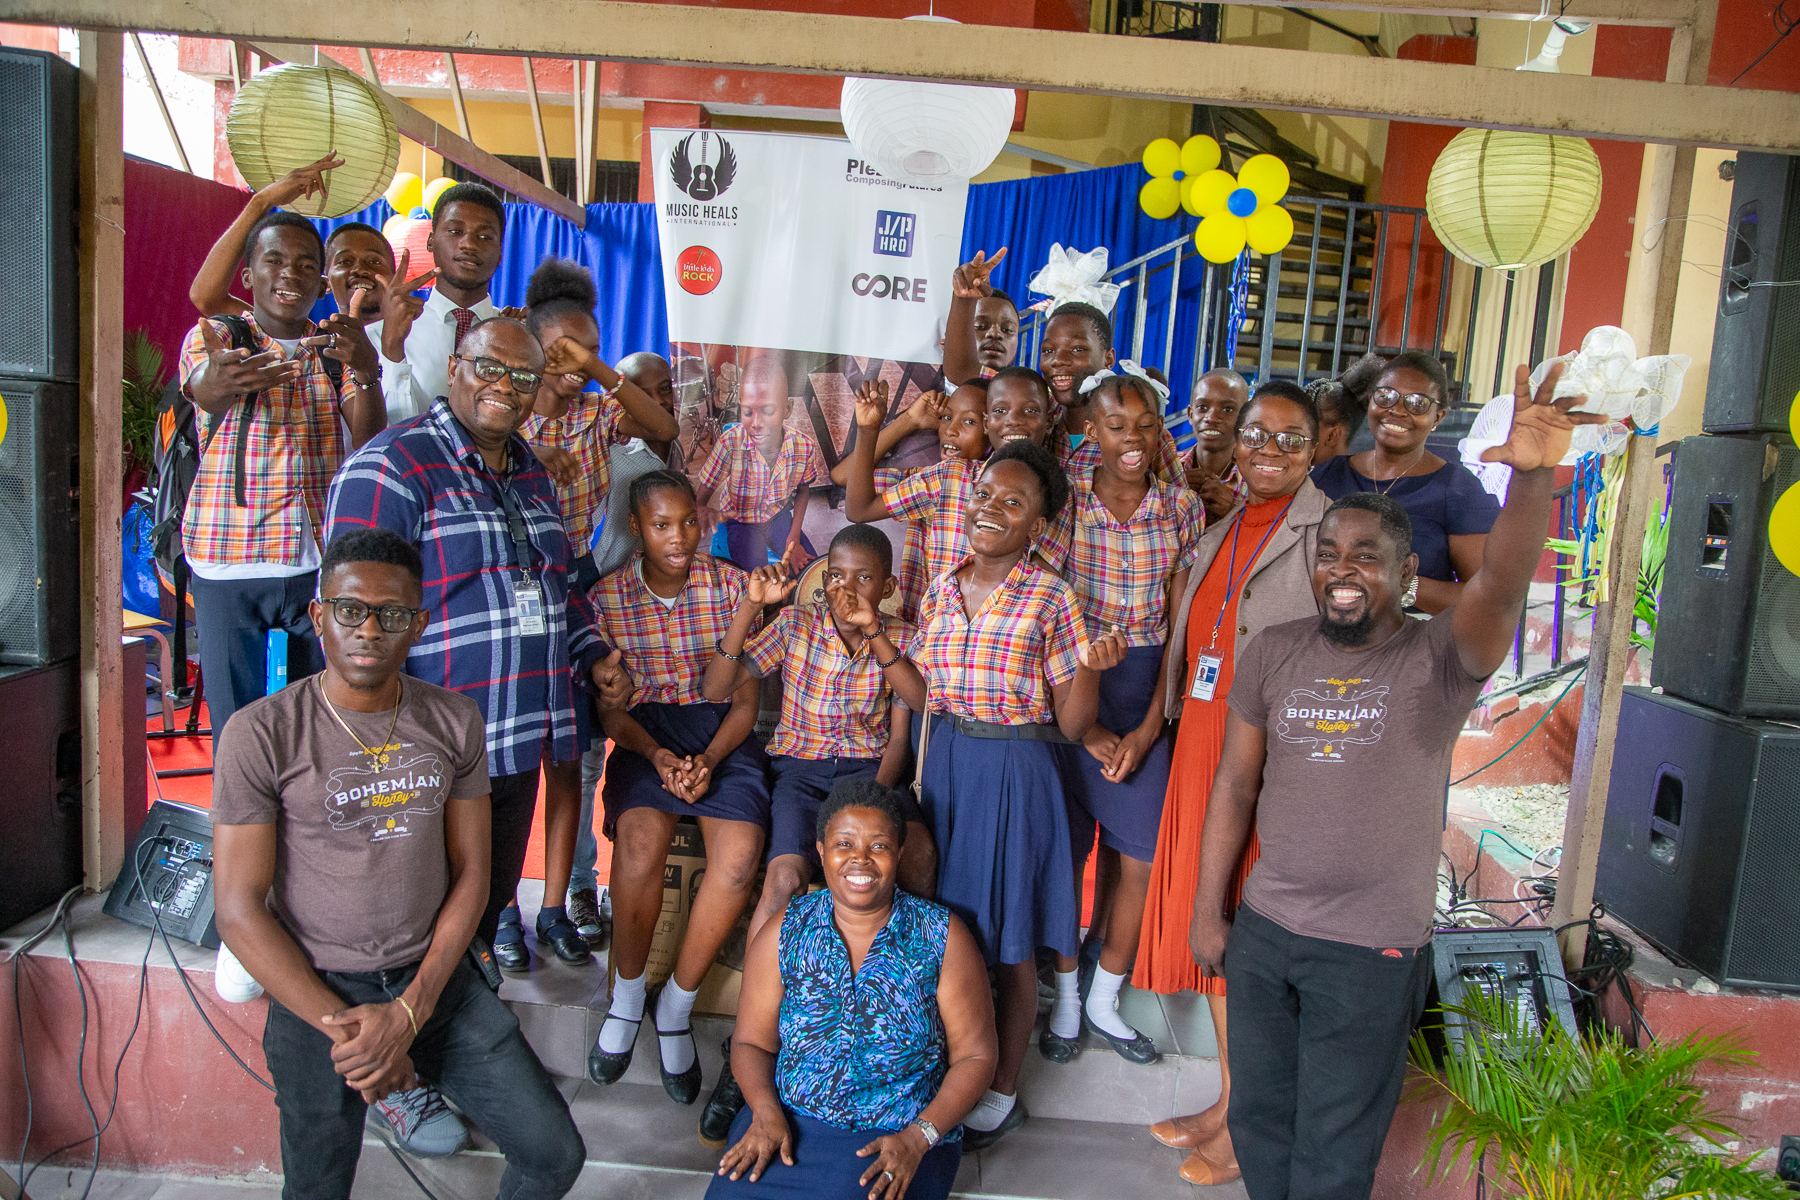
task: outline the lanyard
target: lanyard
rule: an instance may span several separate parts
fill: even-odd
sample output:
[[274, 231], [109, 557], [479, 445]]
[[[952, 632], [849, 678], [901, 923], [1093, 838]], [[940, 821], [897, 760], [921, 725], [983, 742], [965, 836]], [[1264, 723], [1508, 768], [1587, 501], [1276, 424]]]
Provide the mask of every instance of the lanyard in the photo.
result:
[[1239, 534], [1243, 526], [1243, 514], [1234, 526], [1230, 559], [1228, 563], [1228, 575], [1224, 598], [1216, 618], [1209, 650], [1216, 648], [1224, 613], [1239, 582], [1247, 582], [1247, 578], [1269, 538], [1287, 513], [1285, 508], [1283, 514], [1274, 521], [1258, 543], [1253, 553], [1244, 565], [1242, 576], [1238, 574], [1235, 558]]
[[529, 526], [505, 479], [497, 479], [495, 489], [507, 523], [511, 548], [510, 566], [518, 572], [522, 581], [528, 579], [533, 558], [533, 548], [529, 539]]

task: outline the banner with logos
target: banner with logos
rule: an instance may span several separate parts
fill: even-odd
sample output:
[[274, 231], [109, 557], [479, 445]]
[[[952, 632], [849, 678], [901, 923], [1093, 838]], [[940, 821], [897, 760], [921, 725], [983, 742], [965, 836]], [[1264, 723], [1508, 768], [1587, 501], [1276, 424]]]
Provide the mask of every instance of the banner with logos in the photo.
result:
[[962, 234], [968, 184], [923, 189], [885, 179], [863, 163], [848, 140], [761, 132], [657, 129], [651, 131], [656, 206], [671, 339], [675, 342], [772, 348], [913, 363], [941, 363], [941, 341]]

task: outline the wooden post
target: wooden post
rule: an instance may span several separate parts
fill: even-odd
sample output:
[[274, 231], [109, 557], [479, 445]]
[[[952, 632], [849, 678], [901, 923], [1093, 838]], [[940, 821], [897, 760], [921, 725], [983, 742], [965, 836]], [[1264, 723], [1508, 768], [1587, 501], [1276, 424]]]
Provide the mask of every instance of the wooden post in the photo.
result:
[[[597, 158], [597, 132], [599, 77], [599, 62], [594, 60], [584, 60], [583, 64], [586, 80], [581, 125], [583, 132], [583, 170], [585, 181], [584, 189], [588, 204], [596, 201], [598, 189]], [[580, 224], [585, 227], [585, 215]]]
[[575, 182], [575, 202], [584, 208], [589, 199], [585, 166], [585, 147], [587, 139], [583, 124], [584, 104], [584, 65], [581, 59], [571, 60], [572, 70], [572, 122], [575, 135], [574, 160]]
[[[1609, 595], [1596, 609], [1571, 785], [1556, 899], [1551, 918], [1554, 927], [1585, 918], [1591, 909], [1630, 646], [1644, 535], [1652, 509], [1657, 506], [1655, 441], [1649, 436], [1634, 436], [1629, 439], [1623, 491], [1610, 536]], [[1624, 326], [1632, 335], [1640, 356], [1669, 353], [1695, 161], [1694, 148], [1657, 145], [1651, 149], [1648, 219], [1640, 235], [1655, 246], [1640, 263], [1633, 292], [1627, 299]], [[1673, 31], [1667, 74], [1668, 83], [1706, 83], [1718, 0], [1701, 0], [1694, 24]], [[1580, 965], [1586, 932], [1578, 927], [1563, 934], [1562, 949], [1568, 966]]]
[[460, 136], [466, 140], [471, 139], [470, 126], [466, 110], [458, 72], [453, 53], [446, 51], [444, 57], [455, 115], [457, 120]]
[[79, 36], [80, 81], [79, 230], [80, 415], [79, 427], [84, 878], [88, 891], [102, 891], [116, 875], [124, 857], [124, 704], [133, 691], [142, 705], [142, 679], [129, 689], [123, 676], [121, 583], [123, 291], [123, 163], [122, 140], [123, 45], [122, 34], [82, 32]]
[[192, 168], [181, 138], [169, 111], [166, 101], [143, 46], [140, 35], [134, 31], [129, 35], [139, 61], [168, 133], [181, 163], [183, 171], [192, 174]]
[[534, 64], [531, 56], [524, 56], [522, 60], [529, 103], [543, 183], [547, 187], [553, 187], [552, 171], [547, 150], [547, 143], [540, 100], [536, 86]]

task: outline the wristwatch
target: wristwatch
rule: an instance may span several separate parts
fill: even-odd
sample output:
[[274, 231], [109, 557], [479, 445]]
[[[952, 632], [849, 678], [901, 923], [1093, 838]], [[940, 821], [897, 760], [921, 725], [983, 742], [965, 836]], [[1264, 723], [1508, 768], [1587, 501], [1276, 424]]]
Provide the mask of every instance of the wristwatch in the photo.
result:
[[941, 1136], [933, 1123], [921, 1117], [912, 1122], [913, 1127], [919, 1129], [926, 1141], [928, 1150], [935, 1148], [940, 1140]]

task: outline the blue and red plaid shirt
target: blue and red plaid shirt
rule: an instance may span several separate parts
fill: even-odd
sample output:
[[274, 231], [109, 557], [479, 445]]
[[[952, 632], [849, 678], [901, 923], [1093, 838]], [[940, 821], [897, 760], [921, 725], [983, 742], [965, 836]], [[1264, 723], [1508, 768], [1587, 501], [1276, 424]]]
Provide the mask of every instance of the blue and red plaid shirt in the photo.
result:
[[[508, 446], [510, 469], [503, 477], [491, 471], [442, 397], [425, 414], [382, 432], [349, 458], [331, 486], [326, 516], [327, 540], [358, 528], [378, 526], [395, 531], [418, 547], [424, 563], [423, 606], [430, 610], [429, 623], [407, 659], [407, 673], [475, 699], [484, 714], [491, 774], [504, 775], [537, 770], [547, 750], [554, 762], [576, 759], [573, 668], [585, 681], [594, 661], [606, 654], [585, 595], [569, 589], [570, 550], [552, 480], [517, 435]], [[531, 550], [530, 576], [541, 586], [544, 635], [522, 634], [514, 597], [514, 548], [499, 489], [507, 487], [525, 521]]]
[[646, 703], [691, 704], [706, 703], [700, 686], [718, 641], [728, 629], [747, 582], [747, 574], [729, 563], [699, 554], [692, 562], [686, 583], [672, 608], [664, 604], [652, 593], [642, 577], [641, 554], [602, 578], [588, 593], [603, 639], [619, 648], [634, 685], [630, 705]]
[[[742, 655], [759, 679], [779, 670], [784, 674], [780, 717], [768, 746], [769, 754], [816, 760], [840, 757], [877, 758], [883, 755], [890, 737], [890, 710], [895, 697], [873, 652], [873, 642], [866, 639], [853, 656], [848, 652], [826, 602], [789, 605], [781, 609], [769, 626], [746, 642]], [[912, 640], [913, 625], [883, 614], [884, 630], [897, 649], [903, 650]]]

